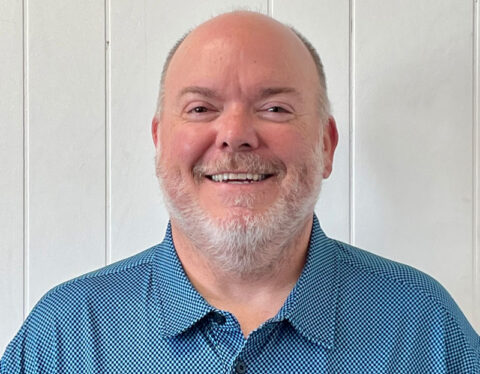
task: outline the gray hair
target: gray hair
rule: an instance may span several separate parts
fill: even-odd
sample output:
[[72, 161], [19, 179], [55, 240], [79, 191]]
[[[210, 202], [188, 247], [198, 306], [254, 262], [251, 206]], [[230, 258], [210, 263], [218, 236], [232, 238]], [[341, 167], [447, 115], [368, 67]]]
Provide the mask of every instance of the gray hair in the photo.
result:
[[[310, 41], [292, 26], [287, 26], [300, 40], [309, 52], [314, 62], [317, 72], [320, 84], [319, 91], [319, 112], [322, 123], [326, 123], [331, 112], [330, 104], [327, 93], [326, 76], [325, 78], [324, 68], [319, 55], [317, 51]], [[180, 46], [192, 31], [191, 29], [179, 39], [170, 50], [164, 63], [161, 75], [159, 92], [156, 111], [156, 116], [160, 117], [164, 101], [164, 95], [165, 81], [168, 68], [174, 55]]]

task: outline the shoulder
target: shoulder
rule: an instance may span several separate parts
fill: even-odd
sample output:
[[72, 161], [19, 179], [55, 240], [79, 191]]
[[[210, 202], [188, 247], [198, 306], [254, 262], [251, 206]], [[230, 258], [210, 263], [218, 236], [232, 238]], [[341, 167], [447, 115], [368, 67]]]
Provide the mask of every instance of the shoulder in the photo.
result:
[[112, 297], [128, 297], [132, 291], [143, 283], [145, 277], [149, 277], [153, 260], [153, 254], [158, 245], [130, 257], [99, 269], [85, 274], [63, 283], [55, 287], [46, 293], [38, 303], [34, 310], [38, 308], [45, 310], [51, 307], [55, 308], [52, 313], [59, 310], [58, 307], [65, 306], [79, 306], [84, 303], [101, 302]]
[[393, 261], [364, 250], [339, 241], [333, 241], [339, 246], [339, 259], [344, 266], [352, 269], [352, 275], [362, 278], [375, 278], [389, 282], [393, 288], [400, 289], [421, 295], [432, 299], [441, 304], [447, 304], [452, 301], [451, 297], [438, 281], [421, 271], [408, 265]]
[[378, 289], [387, 295], [391, 294], [397, 297], [403, 296], [407, 301], [415, 299], [439, 308], [450, 314], [455, 315], [459, 313], [463, 316], [454, 300], [441, 284], [429, 275], [413, 267], [390, 260], [342, 242], [335, 241], [339, 249], [339, 260], [345, 276], [354, 277], [358, 285], [369, 284], [372, 290]]
[[50, 290], [45, 296], [47, 297], [52, 294], [73, 288], [77, 288], [81, 289], [93, 283], [115, 283], [115, 280], [120, 278], [131, 278], [132, 275], [147, 268], [152, 264], [155, 251], [160, 245], [156, 245], [137, 254], [109, 265], [85, 274], [63, 283]]
[[351, 309], [362, 309], [361, 313], [370, 314], [379, 325], [384, 322], [385, 328], [392, 331], [397, 328], [405, 329], [405, 323], [415, 327], [416, 332], [411, 331], [418, 336], [421, 330], [430, 331], [423, 336], [427, 337], [431, 332], [444, 345], [452, 344], [461, 346], [479, 360], [480, 356], [480, 344], [479, 337], [470, 324], [451, 296], [441, 284], [430, 276], [410, 266], [393, 261], [352, 246], [342, 242], [334, 241], [338, 247], [338, 253], [340, 273], [339, 292], [343, 294], [340, 303]]
[[[26, 367], [19, 366], [22, 362], [36, 368], [53, 369], [50, 364], [58, 363], [61, 356], [55, 351], [63, 347], [86, 343], [88, 339], [83, 342], [78, 337], [94, 336], [94, 333], [99, 333], [96, 326], [99, 322], [106, 329], [118, 327], [118, 321], [124, 320], [126, 316], [135, 316], [135, 309], [150, 296], [151, 275], [154, 253], [159, 246], [155, 246], [131, 257], [65, 282], [55, 287], [46, 293], [35, 306], [25, 321], [20, 330], [7, 348], [0, 364], [1, 372], [19, 372], [28, 371]], [[88, 347], [77, 347], [81, 350]], [[26, 357], [30, 358], [27, 363]]]

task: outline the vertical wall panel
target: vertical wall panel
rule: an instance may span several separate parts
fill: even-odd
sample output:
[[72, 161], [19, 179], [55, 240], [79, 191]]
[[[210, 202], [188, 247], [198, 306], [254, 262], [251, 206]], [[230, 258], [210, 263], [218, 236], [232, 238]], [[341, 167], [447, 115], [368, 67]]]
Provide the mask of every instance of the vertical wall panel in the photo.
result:
[[32, 1], [29, 8], [29, 57], [29, 120], [30, 134], [29, 151], [30, 237], [29, 260], [29, 293], [30, 309], [46, 290], [56, 284], [104, 264], [105, 163], [104, 158], [105, 133], [104, 122], [105, 111], [104, 40], [104, 1], [57, 1], [49, 0], [40, 2]]
[[0, 44], [3, 57], [0, 60], [0, 194], [0, 313], [0, 357], [8, 343], [15, 333], [23, 318], [23, 179], [23, 43], [22, 1], [0, 2]]
[[162, 66], [168, 51], [181, 36], [191, 28], [214, 15], [242, 7], [267, 13], [267, 2], [263, 0], [224, 1], [220, 0], [205, 2], [174, 1], [170, 0], [161, 2], [150, 0], [145, 2], [112, 2], [111, 15], [111, 130], [111, 187], [111, 241], [112, 261], [128, 256], [162, 240], [168, 216], [164, 209], [155, 175], [154, 160], [155, 151], [151, 135], [151, 121], [154, 115]]
[[349, 82], [349, 0], [302, 1], [301, 8], [297, 3], [286, 0], [274, 0], [273, 5], [273, 16], [279, 20], [295, 27], [311, 41], [320, 55], [325, 69], [328, 93], [331, 101], [333, 114], [336, 120], [339, 133], [339, 143], [335, 155], [332, 175], [324, 182], [319, 202], [316, 209], [323, 228], [329, 236], [348, 242], [350, 229], [349, 208]]
[[473, 322], [472, 209], [472, 112], [472, 61], [473, 7], [471, 1], [446, 0], [400, 1], [364, 0], [356, 2], [355, 19], [355, 133], [355, 216], [356, 244], [391, 258], [416, 266], [437, 278], [452, 294], [469, 318]]
[[474, 107], [474, 134], [475, 136], [473, 140], [474, 144], [474, 168], [473, 172], [474, 182], [474, 214], [473, 218], [474, 230], [473, 236], [474, 248], [474, 261], [473, 265], [474, 273], [474, 293], [473, 302], [474, 316], [477, 328], [480, 326], [480, 64], [480, 9], [478, 1], [474, 1], [473, 11], [474, 27], [474, 71], [474, 92], [475, 98]]

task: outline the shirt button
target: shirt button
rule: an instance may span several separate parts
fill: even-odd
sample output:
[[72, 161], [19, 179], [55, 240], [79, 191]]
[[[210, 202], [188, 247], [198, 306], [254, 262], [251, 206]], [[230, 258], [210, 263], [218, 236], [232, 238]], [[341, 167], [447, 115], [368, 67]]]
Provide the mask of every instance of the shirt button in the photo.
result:
[[246, 366], [244, 362], [240, 360], [238, 360], [235, 367], [236, 373], [240, 374], [244, 374], [246, 371]]
[[213, 319], [217, 324], [221, 325], [225, 324], [226, 320], [226, 319], [222, 314], [218, 313], [214, 313], [213, 315]]

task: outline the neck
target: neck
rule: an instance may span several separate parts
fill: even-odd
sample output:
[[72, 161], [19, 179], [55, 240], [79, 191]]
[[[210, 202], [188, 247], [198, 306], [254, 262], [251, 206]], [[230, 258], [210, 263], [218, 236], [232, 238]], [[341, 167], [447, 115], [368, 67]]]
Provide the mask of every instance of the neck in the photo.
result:
[[262, 271], [257, 271], [252, 274], [233, 274], [222, 269], [211, 259], [207, 258], [199, 246], [191, 242], [172, 219], [172, 235], [177, 253], [187, 276], [199, 293], [213, 306], [219, 309], [228, 311], [235, 315], [240, 324], [245, 335], [262, 323], [276, 314], [283, 304], [296, 283], [303, 269], [305, 263], [312, 224], [312, 215], [310, 215], [292, 236], [288, 243], [284, 244], [285, 248], [261, 248], [262, 251], [277, 251], [283, 255], [274, 263], [264, 266]]

